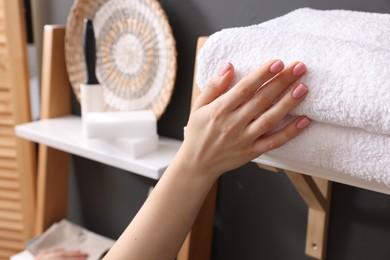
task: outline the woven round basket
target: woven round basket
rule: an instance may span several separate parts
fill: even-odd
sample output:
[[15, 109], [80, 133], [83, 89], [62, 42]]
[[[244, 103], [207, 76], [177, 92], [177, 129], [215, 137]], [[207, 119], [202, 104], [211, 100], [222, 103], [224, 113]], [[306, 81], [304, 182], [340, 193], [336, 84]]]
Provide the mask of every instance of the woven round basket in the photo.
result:
[[163, 114], [170, 100], [173, 90], [177, 70], [175, 41], [166, 16], [159, 3], [155, 0], [76, 0], [72, 7], [66, 26], [65, 45], [65, 53], [66, 65], [70, 81], [74, 92], [80, 103], [80, 85], [86, 81], [86, 71], [84, 53], [82, 45], [83, 41], [83, 22], [85, 18], [93, 20], [96, 42], [96, 75], [104, 89], [103, 94], [105, 105], [107, 111], [126, 111], [146, 109], [152, 109], [158, 119]]

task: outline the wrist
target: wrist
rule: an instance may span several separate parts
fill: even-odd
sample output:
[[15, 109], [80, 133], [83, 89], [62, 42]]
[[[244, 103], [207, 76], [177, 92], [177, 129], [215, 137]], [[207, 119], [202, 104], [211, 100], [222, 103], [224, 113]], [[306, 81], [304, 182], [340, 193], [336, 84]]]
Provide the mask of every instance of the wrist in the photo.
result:
[[173, 171], [179, 174], [184, 177], [189, 178], [193, 181], [200, 182], [204, 184], [208, 184], [212, 185], [218, 178], [222, 173], [216, 169], [213, 165], [210, 165], [191, 152], [192, 150], [188, 148], [184, 142], [173, 160], [168, 168], [177, 169]]

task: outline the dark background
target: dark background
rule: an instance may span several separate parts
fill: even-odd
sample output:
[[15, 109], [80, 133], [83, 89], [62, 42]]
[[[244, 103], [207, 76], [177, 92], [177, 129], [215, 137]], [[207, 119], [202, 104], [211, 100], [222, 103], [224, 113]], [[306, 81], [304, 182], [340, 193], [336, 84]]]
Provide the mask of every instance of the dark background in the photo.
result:
[[[250, 163], [241, 168], [225, 174], [219, 181], [219, 187], [212, 253], [212, 260], [247, 259], [308, 259], [304, 254], [307, 208], [284, 174], [275, 174], [258, 169], [254, 164]], [[266, 1], [244, 0], [239, 1], [231, 0], [160, 0], [168, 16], [177, 42], [178, 58], [178, 66], [177, 81], [170, 105], [158, 124], [159, 134], [182, 140], [182, 131], [188, 117], [197, 37], [210, 34], [223, 28], [249, 25], [262, 22], [301, 7], [310, 7], [320, 9], [345, 9], [372, 12], [390, 13], [390, 0], [334, 0], [328, 1], [280, 0]], [[78, 157], [73, 157], [69, 206], [69, 219], [94, 231], [113, 238], [117, 238], [134, 216], [146, 197], [150, 187], [156, 183], [152, 180]], [[390, 196], [340, 184], [334, 183], [333, 188], [328, 240], [327, 259], [342, 260], [390, 259]], [[64, 24], [73, 0], [40, 0], [40, 8], [46, 10], [40, 13], [39, 21], [46, 23], [57, 23]], [[73, 101], [73, 113], [79, 113], [79, 105]]]

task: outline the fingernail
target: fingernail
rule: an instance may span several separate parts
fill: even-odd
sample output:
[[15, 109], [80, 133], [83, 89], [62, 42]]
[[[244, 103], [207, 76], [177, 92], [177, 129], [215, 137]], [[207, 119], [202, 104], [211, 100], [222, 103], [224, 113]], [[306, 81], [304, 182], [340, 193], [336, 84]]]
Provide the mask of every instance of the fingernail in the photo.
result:
[[229, 62], [228, 61], [220, 71], [219, 74], [220, 78], [221, 77], [225, 75], [230, 69], [231, 67], [231, 63]]
[[302, 97], [307, 91], [307, 87], [301, 83], [293, 90], [292, 95], [295, 99], [298, 99]]
[[270, 72], [273, 73], [277, 73], [283, 70], [284, 66], [283, 62], [279, 60], [278, 60], [272, 64], [270, 68]]
[[297, 130], [298, 129], [303, 129], [307, 127], [310, 123], [310, 120], [306, 117], [303, 118], [296, 123]]
[[306, 64], [304, 64], [301, 62], [299, 62], [299, 63], [295, 65], [292, 71], [292, 73], [294, 76], [298, 76], [305, 72], [307, 69], [305, 65]]

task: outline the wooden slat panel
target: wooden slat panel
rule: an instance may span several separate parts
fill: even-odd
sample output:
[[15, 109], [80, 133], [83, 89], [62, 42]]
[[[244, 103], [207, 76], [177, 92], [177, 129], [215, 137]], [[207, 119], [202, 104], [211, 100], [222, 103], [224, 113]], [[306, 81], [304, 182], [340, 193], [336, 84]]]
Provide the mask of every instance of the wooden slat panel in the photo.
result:
[[[6, 44], [7, 40], [7, 39], [5, 34], [0, 34], [0, 44]], [[3, 19], [1, 18], [5, 19], [4, 18], [0, 16], [0, 19]]]
[[19, 232], [7, 230], [4, 230], [0, 229], [0, 238], [6, 238], [12, 240], [18, 240], [23, 241], [23, 238], [21, 233]]
[[[0, 34], [5, 34], [5, 23], [1, 21], [3, 20], [1, 19], [4, 19], [4, 17], [2, 17], [2, 12], [0, 12]], [[0, 9], [1, 11], [1, 7]]]
[[17, 250], [11, 249], [0, 247], [0, 260], [9, 260], [11, 256], [16, 254], [22, 250]]
[[6, 147], [1, 147], [0, 145], [0, 158], [13, 158], [15, 159], [17, 155], [16, 150], [12, 148]]
[[15, 159], [12, 159], [0, 158], [0, 169], [17, 169], [17, 163]]
[[0, 136], [13, 136], [14, 138], [15, 134], [14, 127], [12, 126], [6, 126], [0, 125], [1, 126], [0, 129]]
[[17, 250], [5, 248], [1, 246], [0, 247], [0, 260], [9, 260], [10, 256], [14, 255], [22, 250]]
[[0, 228], [7, 230], [21, 231], [23, 230], [23, 226], [19, 221], [17, 222], [12, 221], [0, 220]]
[[7, 89], [0, 89], [0, 102], [9, 102], [11, 99], [11, 94], [9, 90]]
[[0, 189], [0, 199], [15, 200], [16, 200], [20, 201], [21, 197], [19, 190], [10, 190]]
[[15, 121], [11, 115], [4, 115], [0, 116], [0, 125], [9, 126], [13, 126], [15, 123]]
[[0, 147], [15, 148], [16, 143], [15, 142], [15, 138], [11, 136], [7, 137], [3, 136], [0, 136]]
[[0, 179], [17, 180], [15, 179], [19, 178], [17, 171], [12, 169], [0, 169]]
[[7, 190], [19, 190], [20, 186], [19, 188], [19, 182], [16, 180], [10, 180], [4, 179], [0, 179], [0, 189]]
[[[26, 35], [23, 1], [19, 0], [7, 1], [5, 3], [7, 46], [7, 51], [9, 59], [9, 75], [8, 79], [11, 93], [12, 115], [13, 118], [12, 123], [16, 125], [31, 121], [31, 115], [29, 89], [29, 79], [27, 55]], [[35, 147], [33, 143], [18, 138], [16, 139], [17, 163], [17, 168], [20, 178], [18, 178], [20, 187], [21, 197], [21, 207], [23, 219], [23, 227], [22, 231], [25, 240], [31, 239], [33, 235], [35, 216], [35, 200], [36, 196], [35, 191], [36, 179], [36, 162]]]
[[4, 16], [4, 12], [5, 8], [4, 7], [5, 3], [3, 2], [6, 0], [0, 0], [0, 15]]
[[[6, 1], [0, 0], [0, 94], [6, 93], [6, 95], [2, 95], [0, 102], [0, 137], [3, 145], [0, 146], [0, 174], [5, 175], [0, 180], [0, 211], [3, 212], [0, 222], [0, 230], [12, 230], [20, 232], [23, 241], [29, 240], [32, 236], [34, 219], [35, 197], [35, 178], [36, 162], [34, 145], [30, 142], [17, 138], [10, 141], [4, 138], [14, 136], [14, 126], [23, 123], [31, 121], [30, 101], [29, 92], [29, 78], [27, 56], [26, 36], [23, 1], [19, 0]], [[7, 243], [0, 239], [0, 252], [6, 246], [5, 250], [15, 249], [19, 252], [25, 245], [19, 241], [14, 242], [4, 239]], [[11, 168], [17, 172], [16, 176], [12, 176]], [[2, 172], [3, 168], [7, 170]], [[9, 251], [7, 256], [10, 256]]]
[[0, 101], [0, 117], [2, 113], [3, 114], [11, 114], [12, 112], [12, 107], [10, 102], [4, 101]]
[[25, 246], [23, 242], [19, 241], [15, 241], [3, 239], [0, 238], [0, 245], [1, 245], [6, 248], [12, 250], [20, 250], [24, 248]]
[[[5, 44], [1, 44], [0, 42], [0, 56], [2, 56], [6, 54], [7, 52], [7, 48]], [[1, 24], [1, 20], [0, 18], [0, 22]], [[2, 34], [1, 30], [0, 33]]]
[[22, 216], [21, 212], [14, 211], [10, 211], [0, 210], [0, 220], [3, 220], [17, 222], [21, 222], [22, 220]]
[[0, 199], [0, 209], [5, 210], [16, 211], [20, 211], [22, 209], [21, 204], [21, 203], [17, 201], [13, 201]]
[[[9, 88], [9, 75], [8, 77], [9, 70], [8, 63], [9, 61], [7, 57], [3, 54], [1, 55], [0, 56], [0, 89], [5, 89]], [[5, 44], [0, 40], [0, 49], [5, 49]], [[1, 38], [1, 33], [0, 36]]]

